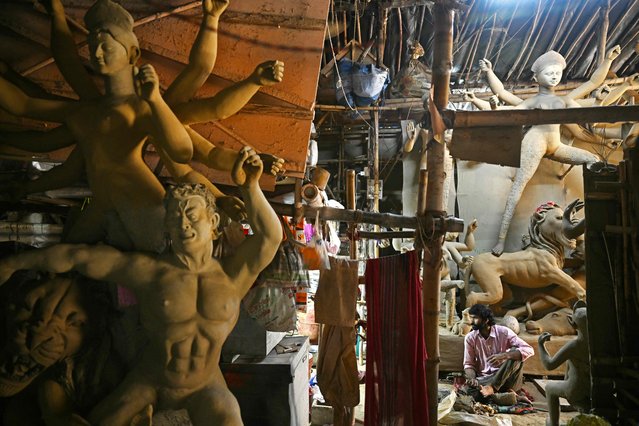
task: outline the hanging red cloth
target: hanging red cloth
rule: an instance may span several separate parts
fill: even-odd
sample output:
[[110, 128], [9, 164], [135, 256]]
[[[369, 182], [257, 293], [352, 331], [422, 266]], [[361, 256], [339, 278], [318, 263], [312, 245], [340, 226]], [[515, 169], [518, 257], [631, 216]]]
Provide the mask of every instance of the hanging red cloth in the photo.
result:
[[422, 285], [419, 275], [419, 261], [415, 250], [400, 255], [368, 260], [366, 270], [367, 332], [365, 418], [365, 426], [415, 426], [428, 424], [428, 404], [426, 378], [426, 363], [427, 357], [423, 331], [422, 294]]

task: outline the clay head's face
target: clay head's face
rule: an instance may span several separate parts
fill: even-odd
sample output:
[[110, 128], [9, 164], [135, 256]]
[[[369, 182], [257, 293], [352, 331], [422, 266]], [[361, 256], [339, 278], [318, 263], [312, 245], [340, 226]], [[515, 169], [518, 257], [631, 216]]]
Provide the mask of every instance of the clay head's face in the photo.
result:
[[537, 73], [535, 73], [535, 78], [540, 86], [549, 87], [553, 87], [557, 86], [560, 82], [562, 77], [563, 71], [562, 65], [558, 64], [552, 64], [546, 66]]
[[173, 249], [177, 253], [186, 251], [190, 252], [199, 248], [210, 246], [214, 232], [219, 222], [219, 215], [216, 213], [210, 214], [205, 200], [202, 196], [196, 195], [182, 197], [169, 199], [166, 208], [166, 226], [170, 236]]
[[130, 62], [129, 53], [125, 47], [120, 43], [107, 31], [99, 31], [90, 33], [88, 39], [91, 63], [95, 71], [102, 75], [110, 75], [120, 71], [125, 68], [131, 66]]
[[72, 279], [58, 277], [38, 284], [24, 295], [24, 299], [11, 305], [8, 315], [8, 339], [0, 354], [0, 396], [4, 397], [14, 395], [23, 389], [45, 370], [54, 364], [78, 353], [87, 334], [88, 316], [79, 286]]

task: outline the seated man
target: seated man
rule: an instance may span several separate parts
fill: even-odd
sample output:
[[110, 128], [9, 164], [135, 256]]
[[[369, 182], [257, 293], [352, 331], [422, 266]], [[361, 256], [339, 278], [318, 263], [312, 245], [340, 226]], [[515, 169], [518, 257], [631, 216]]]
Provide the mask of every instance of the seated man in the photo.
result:
[[472, 331], [465, 337], [464, 348], [464, 367], [467, 385], [472, 389], [478, 390], [485, 399], [495, 393], [521, 389], [523, 382], [523, 362], [534, 354], [533, 348], [527, 343], [521, 339], [510, 329], [496, 324], [491, 310], [486, 305], [476, 304], [470, 307], [469, 312], [472, 323]]

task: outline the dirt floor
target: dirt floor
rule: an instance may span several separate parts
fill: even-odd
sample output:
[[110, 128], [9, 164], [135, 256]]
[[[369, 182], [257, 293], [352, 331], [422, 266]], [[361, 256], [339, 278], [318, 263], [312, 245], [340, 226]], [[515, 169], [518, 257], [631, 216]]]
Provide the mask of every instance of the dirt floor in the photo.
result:
[[[543, 426], [545, 422], [547, 407], [545, 398], [531, 381], [526, 381], [524, 388], [535, 400], [532, 405], [540, 411], [523, 415], [517, 415], [499, 414], [495, 417], [502, 418], [507, 418], [511, 420], [513, 426]], [[355, 412], [356, 424], [364, 424], [364, 410], [365, 384], [360, 385], [360, 404], [356, 407]], [[328, 411], [323, 406], [321, 409], [326, 410], [322, 416], [313, 416], [319, 422], [313, 422], [312, 425], [319, 426], [331, 425], [330, 408]], [[579, 413], [575, 411], [570, 412], [562, 412], [560, 416], [560, 423], [564, 424]], [[442, 382], [440, 385], [440, 390], [448, 390], [453, 387], [448, 383]]]

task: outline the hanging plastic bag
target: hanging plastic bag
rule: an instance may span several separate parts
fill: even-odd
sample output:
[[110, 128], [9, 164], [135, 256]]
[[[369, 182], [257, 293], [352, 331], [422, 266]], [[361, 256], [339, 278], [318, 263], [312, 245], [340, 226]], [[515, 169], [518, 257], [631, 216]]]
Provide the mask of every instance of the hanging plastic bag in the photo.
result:
[[296, 320], [297, 316], [295, 300], [295, 289], [288, 287], [272, 287], [256, 286], [251, 289], [243, 299], [243, 303], [247, 313], [268, 331], [287, 332], [296, 328]]
[[378, 99], [380, 95], [390, 82], [388, 71], [378, 67], [373, 64], [368, 64], [354, 63], [352, 69], [352, 85], [355, 96], [355, 103], [359, 106], [369, 106]]
[[257, 279], [258, 285], [268, 287], [291, 287], [305, 289], [310, 286], [310, 281], [308, 272], [301, 254], [300, 249], [305, 246], [301, 243], [296, 241], [288, 224], [283, 220], [280, 221], [284, 231], [284, 239], [270, 264], [261, 272]]

